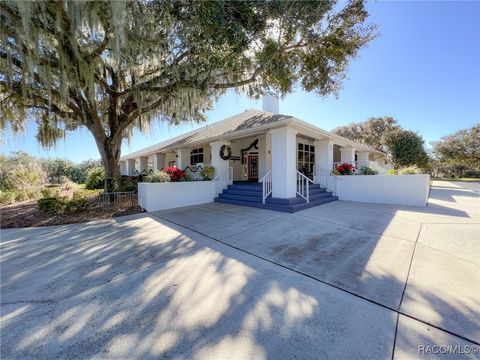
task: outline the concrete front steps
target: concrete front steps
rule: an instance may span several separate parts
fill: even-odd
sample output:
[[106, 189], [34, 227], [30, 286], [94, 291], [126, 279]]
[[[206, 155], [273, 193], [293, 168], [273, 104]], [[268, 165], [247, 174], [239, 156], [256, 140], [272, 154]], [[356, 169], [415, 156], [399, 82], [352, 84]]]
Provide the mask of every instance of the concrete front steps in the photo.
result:
[[301, 210], [338, 200], [338, 197], [333, 196], [331, 192], [327, 192], [325, 188], [321, 188], [319, 184], [310, 184], [309, 190], [310, 194], [310, 202], [307, 204], [305, 200], [299, 196], [288, 199], [284, 199], [268, 197], [265, 204], [262, 203], [262, 184], [258, 183], [236, 183], [227, 187], [214, 201], [216, 202], [228, 204], [253, 207], [292, 213]]

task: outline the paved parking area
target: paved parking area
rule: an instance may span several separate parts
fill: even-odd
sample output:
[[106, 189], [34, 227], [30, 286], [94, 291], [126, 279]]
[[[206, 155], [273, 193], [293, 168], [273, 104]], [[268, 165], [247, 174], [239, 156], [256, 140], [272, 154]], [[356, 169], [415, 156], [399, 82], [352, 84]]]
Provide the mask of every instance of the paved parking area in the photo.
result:
[[[418, 346], [451, 345], [479, 347], [480, 329], [480, 199], [477, 189], [466, 189], [460, 184], [438, 181], [432, 189], [429, 206], [425, 208], [344, 202], [340, 201], [292, 214], [220, 204], [211, 204], [82, 224], [31, 229], [1, 230], [1, 357], [5, 359], [32, 358], [267, 358], [299, 358], [398, 359], [419, 357]], [[479, 354], [461, 354], [473, 360]]]

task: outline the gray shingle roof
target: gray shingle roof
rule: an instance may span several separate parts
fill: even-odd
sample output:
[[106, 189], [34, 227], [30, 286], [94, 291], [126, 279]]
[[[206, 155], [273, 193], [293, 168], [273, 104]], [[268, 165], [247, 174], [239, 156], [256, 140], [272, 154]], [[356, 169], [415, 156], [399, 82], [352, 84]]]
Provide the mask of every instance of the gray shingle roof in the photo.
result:
[[214, 141], [221, 140], [231, 134], [238, 132], [264, 128], [268, 125], [274, 125], [278, 122], [279, 123], [287, 121], [296, 123], [296, 124], [310, 127], [312, 131], [318, 132], [323, 136], [336, 139], [343, 143], [353, 145], [360, 149], [371, 151], [379, 153], [378, 151], [369, 148], [364, 145], [356, 143], [350, 140], [316, 127], [292, 116], [267, 112], [259, 110], [246, 110], [227, 119], [208, 125], [146, 148], [124, 156], [123, 155], [122, 160], [142, 156], [147, 156], [159, 152], [164, 152], [195, 145], [199, 145]]
[[224, 120], [204, 127], [193, 133], [187, 134], [183, 137], [165, 147], [168, 149], [173, 149], [187, 146], [191, 144], [202, 143], [243, 130], [253, 130], [256, 128], [291, 118], [293, 116], [272, 113], [256, 110], [248, 110], [244, 112], [233, 116]]

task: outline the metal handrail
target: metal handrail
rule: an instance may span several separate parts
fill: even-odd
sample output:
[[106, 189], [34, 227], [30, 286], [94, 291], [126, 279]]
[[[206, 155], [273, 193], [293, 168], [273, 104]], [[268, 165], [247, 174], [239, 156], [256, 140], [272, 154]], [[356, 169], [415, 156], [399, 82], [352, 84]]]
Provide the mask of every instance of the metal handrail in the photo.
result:
[[297, 170], [296, 169], [297, 179], [297, 188], [296, 193], [306, 200], [307, 204], [309, 203], [309, 184], [311, 183], [315, 183], [309, 178], [302, 173]]
[[265, 201], [268, 196], [272, 193], [272, 171], [270, 170], [258, 181], [262, 183], [262, 203], [265, 204]]
[[216, 196], [223, 191], [226, 187], [232, 183], [233, 175], [233, 168], [231, 167], [224, 167], [219, 171], [217, 175], [212, 181], [216, 182], [215, 183], [216, 191], [214, 195]]
[[337, 195], [337, 182], [338, 176], [337, 176], [330, 171], [328, 171], [320, 166], [314, 165], [314, 182], [319, 184], [323, 187], [324, 187], [334, 195]]

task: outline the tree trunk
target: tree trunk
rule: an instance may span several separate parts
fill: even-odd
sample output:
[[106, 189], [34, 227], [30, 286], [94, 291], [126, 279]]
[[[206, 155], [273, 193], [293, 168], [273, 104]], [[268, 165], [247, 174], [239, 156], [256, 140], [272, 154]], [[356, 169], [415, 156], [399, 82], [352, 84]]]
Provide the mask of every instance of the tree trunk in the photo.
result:
[[121, 144], [107, 137], [102, 141], [95, 136], [95, 139], [104, 165], [105, 171], [105, 192], [120, 191], [121, 189], [121, 175], [120, 170], [119, 163], [121, 152]]
[[107, 191], [120, 191], [122, 186], [121, 181], [121, 176], [119, 164], [121, 148], [121, 144], [116, 143], [115, 141], [111, 141], [107, 140], [105, 148], [105, 157], [104, 161], [106, 176], [106, 187]]

